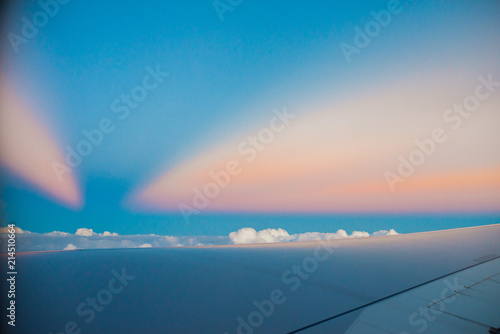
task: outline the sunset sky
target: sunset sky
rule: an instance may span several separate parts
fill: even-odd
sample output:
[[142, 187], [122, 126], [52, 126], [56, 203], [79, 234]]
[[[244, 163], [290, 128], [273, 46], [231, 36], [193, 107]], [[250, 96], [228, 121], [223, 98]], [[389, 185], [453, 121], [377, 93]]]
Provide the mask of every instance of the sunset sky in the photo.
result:
[[[43, 10], [36, 1], [15, 1], [8, 9], [0, 43], [0, 168], [3, 221], [15, 221], [21, 228], [42, 233], [56, 230], [70, 232], [82, 227], [125, 234], [224, 235], [241, 227], [285, 228], [291, 233], [363, 229], [369, 231], [394, 228], [402, 233], [500, 222], [500, 2], [492, 0], [450, 2], [412, 1], [368, 1], [359, 2], [245, 1], [228, 11], [219, 14], [211, 1], [183, 1], [170, 4], [161, 1], [147, 6], [127, 1], [73, 1], [60, 6], [48, 23], [24, 43], [13, 45], [12, 34], [22, 35], [24, 20]], [[389, 13], [388, 8], [397, 8], [367, 43], [346, 57], [342, 44], [356, 47], [357, 32], [375, 23], [380, 12]], [[420, 162], [410, 168], [410, 175], [401, 175], [401, 163], [412, 160]]]

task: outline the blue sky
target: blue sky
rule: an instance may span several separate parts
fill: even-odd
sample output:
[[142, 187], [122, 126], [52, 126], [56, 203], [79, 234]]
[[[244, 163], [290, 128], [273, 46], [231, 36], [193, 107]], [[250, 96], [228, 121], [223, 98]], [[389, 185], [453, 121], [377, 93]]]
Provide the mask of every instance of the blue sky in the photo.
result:
[[[40, 8], [36, 1], [17, 1], [10, 9], [2, 34], [2, 72], [7, 83], [29, 107], [29, 112], [53, 137], [62, 151], [67, 145], [74, 147], [83, 139], [82, 130], [95, 128], [103, 118], [113, 119], [116, 129], [72, 172], [83, 200], [80, 208], [72, 209], [56, 201], [13, 170], [3, 166], [1, 187], [5, 221], [16, 221], [21, 228], [36, 232], [63, 231], [72, 232], [82, 226], [98, 231], [108, 230], [122, 234], [151, 233], [177, 235], [224, 234], [249, 225], [255, 228], [282, 227], [293, 233], [315, 230], [325, 232], [338, 229], [371, 231], [396, 228], [398, 233], [486, 224], [498, 222], [498, 210], [473, 210], [464, 216], [447, 208], [434, 216], [417, 206], [411, 216], [380, 213], [373, 217], [362, 209], [348, 214], [313, 212], [261, 212], [252, 208], [251, 212], [203, 212], [187, 224], [176, 210], [153, 211], [129, 208], [123, 199], [175, 167], [236, 137], [250, 133], [267, 122], [273, 109], [285, 106], [301, 117], [327, 105], [334, 105], [372, 93], [382, 86], [411, 82], [426, 85], [430, 77], [438, 77], [463, 95], [479, 74], [499, 73], [500, 47], [500, 6], [496, 0], [456, 2], [401, 1], [402, 9], [369, 45], [347, 63], [339, 43], [353, 43], [355, 27], [363, 27], [373, 19], [370, 12], [386, 9], [389, 1], [366, 1], [360, 2], [320, 1], [313, 4], [303, 1], [286, 2], [244, 1], [220, 20], [211, 1], [160, 1], [143, 4], [136, 1], [72, 1], [59, 7], [59, 12], [16, 54], [6, 37], [9, 32], [20, 32], [23, 16], [32, 17]], [[123, 121], [117, 119], [111, 108], [112, 102], [142, 82], [148, 66], [168, 72], [169, 76]], [[499, 160], [491, 159], [481, 167], [496, 168]], [[381, 113], [379, 117], [390, 122], [388, 115]], [[485, 156], [495, 155], [494, 147]], [[444, 98], [443, 106], [452, 102]]]

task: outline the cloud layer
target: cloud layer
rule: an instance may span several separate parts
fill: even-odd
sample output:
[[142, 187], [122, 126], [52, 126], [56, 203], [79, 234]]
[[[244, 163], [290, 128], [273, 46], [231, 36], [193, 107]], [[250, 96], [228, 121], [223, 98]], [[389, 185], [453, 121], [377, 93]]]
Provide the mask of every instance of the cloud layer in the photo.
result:
[[307, 241], [324, 240], [348, 238], [353, 238], [374, 236], [395, 235], [399, 234], [393, 229], [388, 231], [382, 230], [370, 234], [367, 232], [354, 231], [349, 235], [345, 230], [340, 229], [335, 233], [330, 233], [310, 232], [290, 235], [287, 231], [280, 228], [278, 229], [268, 229], [257, 231], [252, 228], [243, 228], [235, 232], [230, 233], [229, 237], [234, 244], [270, 243], [271, 242], [284, 242]]
[[[289, 234], [285, 229], [266, 229], [258, 231], [252, 228], [243, 228], [226, 236], [162, 236], [153, 234], [147, 235], [120, 235], [110, 232], [96, 233], [91, 229], [79, 228], [74, 234], [58, 231], [42, 234], [34, 233], [16, 227], [17, 251], [21, 252], [34, 251], [65, 250], [90, 249], [131, 248], [172, 247], [244, 244], [307, 241], [335, 239], [393, 235], [399, 234], [394, 230], [383, 230], [372, 233], [355, 231], [350, 234], [341, 229], [334, 233], [311, 232], [296, 234]], [[7, 228], [0, 228], [0, 238], [5, 246], [7, 237]], [[5, 252], [4, 245], [0, 251]]]

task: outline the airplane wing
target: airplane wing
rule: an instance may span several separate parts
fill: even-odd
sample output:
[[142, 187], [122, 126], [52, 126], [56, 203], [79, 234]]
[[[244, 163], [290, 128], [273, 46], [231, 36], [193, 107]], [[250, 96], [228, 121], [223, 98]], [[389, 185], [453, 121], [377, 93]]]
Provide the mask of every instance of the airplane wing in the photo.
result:
[[363, 309], [362, 313], [348, 330], [346, 334], [368, 333], [398, 333], [405, 334], [413, 332], [434, 334], [450, 332], [455, 333], [499, 333], [500, 321], [500, 258], [489, 255], [476, 261], [485, 261], [467, 268], [389, 297]]
[[20, 253], [17, 258], [16, 305], [16, 326], [6, 328], [5, 333], [228, 333], [305, 333], [495, 333], [500, 326], [500, 224], [478, 227], [403, 235], [310, 242], [182, 248], [95, 250]]

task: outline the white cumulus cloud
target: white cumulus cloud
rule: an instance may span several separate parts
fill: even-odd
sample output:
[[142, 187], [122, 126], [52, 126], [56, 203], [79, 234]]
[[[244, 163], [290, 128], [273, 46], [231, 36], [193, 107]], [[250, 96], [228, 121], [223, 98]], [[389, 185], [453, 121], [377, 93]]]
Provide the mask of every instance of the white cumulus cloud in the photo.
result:
[[72, 244], [68, 244], [63, 250], [76, 250], [77, 248], [76, 246]]
[[[31, 233], [31, 232], [24, 230], [18, 227], [14, 227], [15, 233], [18, 234]], [[4, 228], [0, 228], [0, 233], [11, 233], [8, 231], [12, 229], [8, 227], [2, 227]]]
[[233, 242], [235, 244], [263, 243], [277, 242], [286, 241], [290, 241], [291, 237], [288, 232], [280, 228], [278, 229], [268, 229], [262, 230], [257, 232], [254, 228], [243, 228], [235, 232], [230, 233], [229, 237]]
[[393, 229], [388, 230], [390, 231], [385, 230], [381, 230], [373, 233], [372, 236], [384, 236], [391, 235], [395, 235], [399, 234]]
[[80, 236], [84, 236], [89, 237], [87, 236], [92, 236], [94, 233], [92, 229], [82, 228], [78, 228], [75, 234]]
[[279, 242], [302, 241], [331, 240], [329, 239], [357, 238], [364, 237], [388, 235], [395, 235], [399, 233], [392, 229], [389, 231], [383, 230], [375, 232], [371, 235], [367, 232], [361, 231], [355, 231], [349, 235], [345, 230], [340, 229], [335, 233], [330, 233], [310, 232], [290, 235], [287, 231], [280, 228], [278, 229], [268, 229], [257, 231], [252, 228], [243, 228], [235, 232], [230, 233], [229, 237], [234, 244], [245, 244], [262, 243]]

